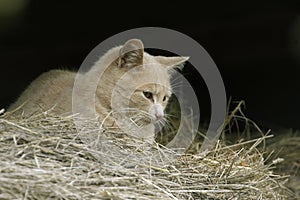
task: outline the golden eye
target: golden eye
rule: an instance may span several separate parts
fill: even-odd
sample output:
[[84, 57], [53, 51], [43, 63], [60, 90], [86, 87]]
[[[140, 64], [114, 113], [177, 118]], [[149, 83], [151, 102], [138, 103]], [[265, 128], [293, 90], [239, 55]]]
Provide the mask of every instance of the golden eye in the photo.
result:
[[145, 91], [144, 90], [143, 95], [148, 99], [153, 99], [153, 94], [151, 92]]

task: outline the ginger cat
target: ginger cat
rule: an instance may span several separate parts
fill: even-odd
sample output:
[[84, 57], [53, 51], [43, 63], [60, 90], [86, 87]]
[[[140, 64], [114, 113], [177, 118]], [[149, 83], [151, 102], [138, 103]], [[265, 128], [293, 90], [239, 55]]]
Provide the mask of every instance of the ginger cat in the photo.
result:
[[[21, 95], [16, 102], [9, 107], [7, 111], [12, 111], [20, 107], [15, 113], [21, 113], [26, 116], [31, 114], [40, 109], [45, 110], [51, 109], [57, 115], [72, 114], [72, 95], [74, 83], [76, 79], [76, 75], [85, 78], [87, 81], [77, 98], [87, 98], [85, 91], [91, 90], [89, 80], [95, 79], [98, 80], [92, 101], [86, 100], [87, 104], [91, 101], [98, 116], [99, 121], [103, 121], [104, 128], [119, 128], [133, 123], [139, 129], [133, 134], [140, 138], [154, 140], [154, 124], [165, 120], [165, 116], [164, 111], [167, 105], [168, 100], [172, 93], [172, 89], [170, 83], [170, 72], [175, 68], [185, 63], [189, 57], [175, 57], [153, 56], [145, 52], [142, 41], [135, 39], [131, 39], [123, 45], [111, 49], [96, 62], [88, 72], [80, 74], [71, 71], [61, 70], [52, 70], [41, 75], [29, 85], [29, 86]], [[119, 115], [110, 115], [111, 112], [118, 113], [120, 110]], [[78, 105], [85, 109], [85, 105]], [[100, 75], [100, 69], [104, 69]]]

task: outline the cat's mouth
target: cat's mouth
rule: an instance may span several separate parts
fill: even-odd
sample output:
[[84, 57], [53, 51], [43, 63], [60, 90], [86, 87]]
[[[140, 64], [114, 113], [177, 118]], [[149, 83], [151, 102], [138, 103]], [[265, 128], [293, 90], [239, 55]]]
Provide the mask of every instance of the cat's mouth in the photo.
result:
[[159, 121], [163, 120], [163, 116], [152, 116], [151, 119], [151, 123], [155, 124], [161, 122]]
[[136, 125], [140, 127], [143, 126], [151, 124], [155, 124], [159, 123], [162, 119], [164, 117], [160, 117], [154, 116], [149, 114], [149, 115], [141, 117], [142, 118], [131, 118], [131, 121], [135, 123]]
[[139, 127], [142, 127], [151, 124], [157, 124], [164, 120], [164, 114], [159, 114], [151, 113], [141, 110], [137, 110], [133, 109], [126, 113], [128, 119], [134, 124]]
[[159, 122], [162, 118], [160, 117], [149, 115], [149, 116], [141, 120], [142, 121], [146, 124], [154, 124]]

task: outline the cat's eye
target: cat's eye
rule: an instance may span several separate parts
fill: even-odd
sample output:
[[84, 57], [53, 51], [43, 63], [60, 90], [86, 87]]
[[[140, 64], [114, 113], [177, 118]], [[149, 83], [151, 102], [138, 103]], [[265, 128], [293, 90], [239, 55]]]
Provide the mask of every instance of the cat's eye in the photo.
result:
[[167, 100], [167, 96], [164, 96], [163, 99], [163, 101], [166, 101]]
[[153, 94], [151, 92], [145, 91], [143, 93], [146, 98], [148, 99], [152, 99], [153, 98]]

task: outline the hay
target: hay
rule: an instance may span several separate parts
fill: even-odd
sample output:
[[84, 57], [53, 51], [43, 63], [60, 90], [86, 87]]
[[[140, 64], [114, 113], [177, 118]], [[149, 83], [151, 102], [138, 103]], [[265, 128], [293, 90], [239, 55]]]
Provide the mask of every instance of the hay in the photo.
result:
[[206, 155], [179, 155], [175, 149], [169, 149], [156, 143], [150, 144], [121, 133], [100, 132], [92, 123], [87, 123], [85, 134], [96, 136], [93, 143], [89, 144], [82, 142], [82, 136], [78, 134], [72, 120], [72, 116], [66, 117], [59, 117], [46, 112], [41, 112], [26, 118], [15, 118], [7, 113], [0, 117], [0, 199], [151, 199], [265, 199], [287, 199], [291, 196], [290, 192], [285, 186], [288, 177], [279, 175], [271, 172], [278, 159], [266, 165], [263, 153], [256, 147], [271, 135], [267, 135], [253, 140], [226, 146], [220, 141], [214, 149]]
[[300, 133], [292, 130], [281, 130], [277, 136], [268, 141], [267, 149], [266, 149], [269, 154], [272, 155], [271, 158], [282, 158], [285, 160], [279, 163], [274, 170], [277, 174], [278, 173], [285, 175], [290, 175], [289, 180], [286, 185], [288, 187], [295, 193], [297, 199], [300, 199]]

